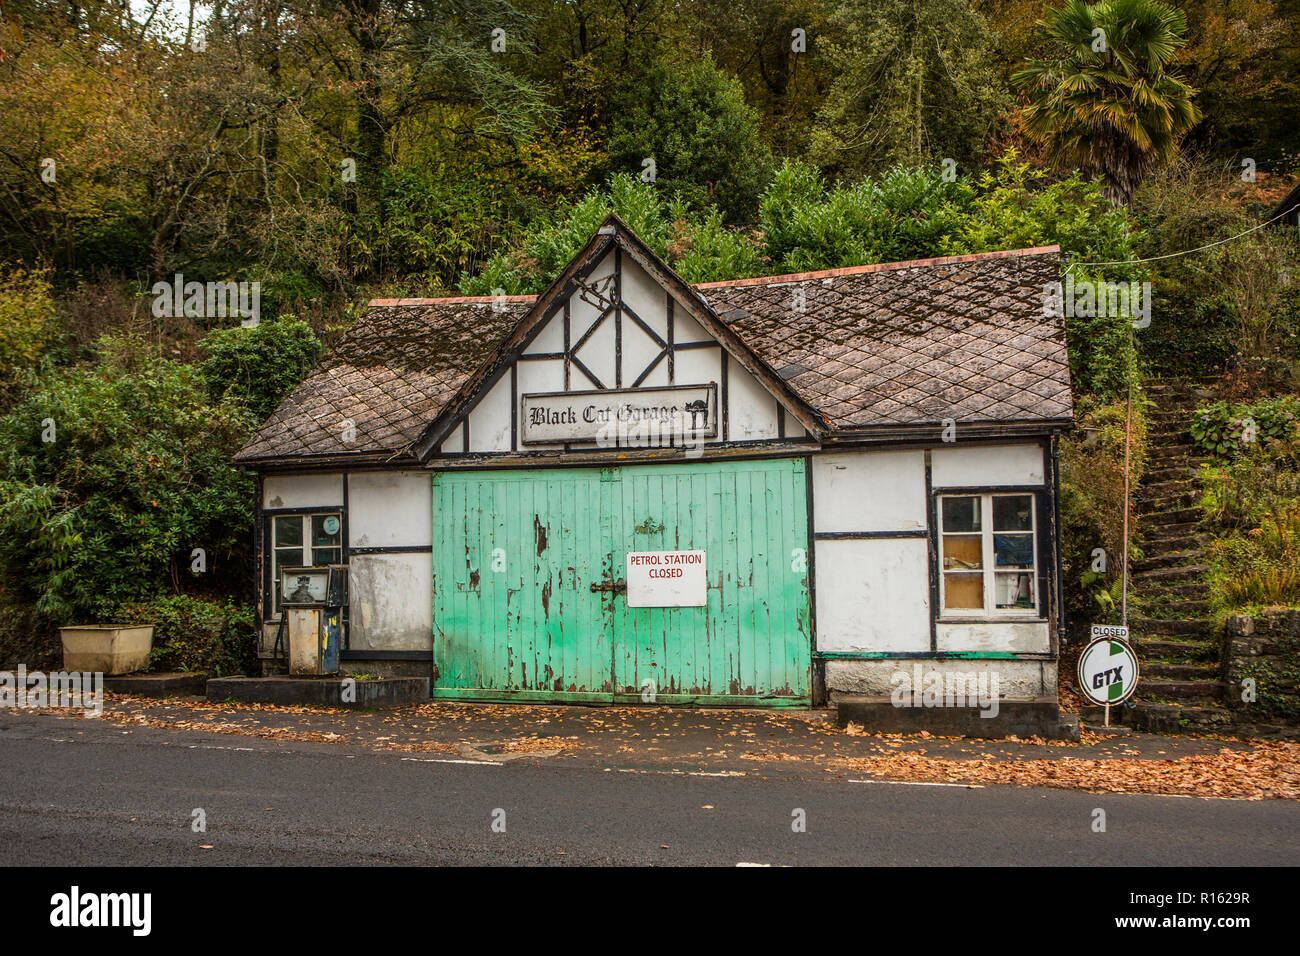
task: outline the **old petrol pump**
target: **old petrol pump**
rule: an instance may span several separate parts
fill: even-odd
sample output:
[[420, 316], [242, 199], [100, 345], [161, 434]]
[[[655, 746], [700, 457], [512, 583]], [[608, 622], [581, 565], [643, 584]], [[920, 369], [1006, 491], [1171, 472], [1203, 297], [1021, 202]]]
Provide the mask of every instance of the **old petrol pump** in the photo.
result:
[[282, 567], [281, 590], [282, 620], [281, 629], [287, 631], [289, 674], [297, 676], [315, 676], [332, 674], [338, 672], [343, 623], [343, 610], [348, 604], [347, 565], [330, 565], [326, 567]]

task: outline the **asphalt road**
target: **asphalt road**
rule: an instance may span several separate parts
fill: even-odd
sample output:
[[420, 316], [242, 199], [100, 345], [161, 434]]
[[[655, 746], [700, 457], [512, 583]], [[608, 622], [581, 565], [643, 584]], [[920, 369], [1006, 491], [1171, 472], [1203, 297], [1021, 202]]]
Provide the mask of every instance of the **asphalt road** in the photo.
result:
[[[220, 734], [142, 728], [23, 715], [0, 720], [0, 865], [285, 865], [451, 864], [804, 865], [1300, 865], [1300, 805], [1290, 801], [1245, 801], [1136, 795], [1103, 795], [1051, 789], [944, 786], [577, 767], [533, 757], [490, 764], [367, 752], [339, 745], [278, 742]], [[1097, 808], [1105, 812], [1106, 832], [1093, 832]], [[192, 830], [196, 810], [202, 810], [206, 832]], [[801, 810], [806, 832], [793, 829]]]

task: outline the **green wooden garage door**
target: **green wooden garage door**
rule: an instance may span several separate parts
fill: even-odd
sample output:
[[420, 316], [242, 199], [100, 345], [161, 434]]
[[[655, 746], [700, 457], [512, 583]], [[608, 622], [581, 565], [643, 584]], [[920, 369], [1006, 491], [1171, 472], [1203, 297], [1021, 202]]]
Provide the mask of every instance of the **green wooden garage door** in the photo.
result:
[[[434, 475], [434, 696], [471, 699], [580, 700], [674, 703], [803, 704], [808, 700], [810, 644], [804, 459], [763, 461], [586, 469], [448, 473]], [[622, 591], [627, 551], [706, 550], [708, 605], [688, 608], [628, 608]]]

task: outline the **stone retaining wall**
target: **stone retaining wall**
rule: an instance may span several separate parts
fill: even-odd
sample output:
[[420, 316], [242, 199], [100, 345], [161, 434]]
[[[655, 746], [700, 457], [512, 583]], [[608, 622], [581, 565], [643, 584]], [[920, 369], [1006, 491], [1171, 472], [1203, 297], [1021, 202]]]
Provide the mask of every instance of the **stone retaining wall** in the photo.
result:
[[[1227, 620], [1223, 658], [1228, 686], [1228, 704], [1236, 712], [1239, 731], [1245, 731], [1248, 724], [1261, 735], [1274, 735], [1290, 728], [1293, 737], [1295, 728], [1300, 728], [1300, 609], [1279, 608], [1265, 611], [1258, 615], [1232, 615]], [[1254, 700], [1242, 699], [1249, 696], [1247, 681], [1253, 681]]]

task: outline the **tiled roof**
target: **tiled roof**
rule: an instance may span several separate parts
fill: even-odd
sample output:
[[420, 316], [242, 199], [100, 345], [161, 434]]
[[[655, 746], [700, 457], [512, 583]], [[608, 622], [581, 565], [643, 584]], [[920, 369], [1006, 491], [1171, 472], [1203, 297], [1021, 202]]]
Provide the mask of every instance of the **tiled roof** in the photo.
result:
[[741, 336], [834, 430], [937, 423], [944, 421], [992, 423], [1069, 420], [1073, 413], [1063, 320], [1045, 318], [1043, 304], [1048, 283], [1060, 280], [1059, 257], [1054, 249], [867, 267], [757, 282], [750, 280], [697, 287], [715, 313]]
[[[702, 300], [835, 432], [877, 427], [959, 423], [1067, 423], [1073, 414], [1063, 319], [1045, 317], [1043, 304], [1046, 285], [1060, 279], [1059, 252], [1053, 247], [696, 285]], [[501, 303], [488, 298], [376, 300], [335, 349], [281, 405], [236, 456], [237, 461], [401, 452], [494, 354], [536, 299], [517, 295]], [[349, 419], [356, 431], [354, 442], [344, 442], [342, 432]]]
[[[290, 394], [236, 455], [236, 461], [313, 456], [397, 453], [414, 440], [528, 310], [532, 301], [516, 301], [494, 308], [491, 299], [476, 301], [456, 300], [434, 304], [404, 304], [371, 309], [350, 328], [335, 350]], [[344, 441], [349, 421], [355, 432], [354, 441]]]

